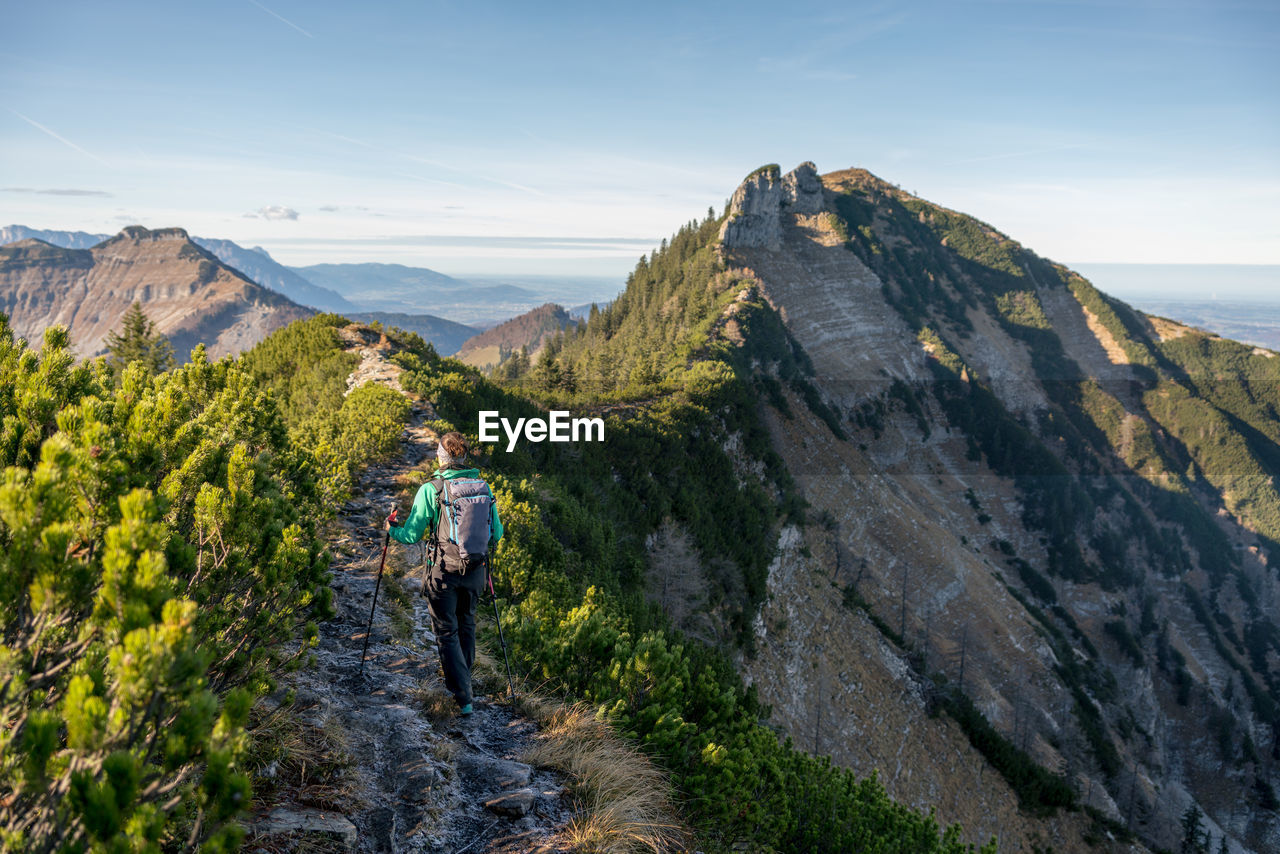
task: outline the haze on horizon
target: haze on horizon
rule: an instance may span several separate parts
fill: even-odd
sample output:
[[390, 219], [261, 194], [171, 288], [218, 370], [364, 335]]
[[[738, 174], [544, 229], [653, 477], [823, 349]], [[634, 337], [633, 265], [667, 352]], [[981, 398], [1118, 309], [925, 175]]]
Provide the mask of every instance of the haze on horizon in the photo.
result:
[[374, 4], [356, 11], [345, 4], [239, 0], [227, 4], [22, 4], [8, 10], [8, 37], [0, 57], [0, 224], [109, 233], [134, 222], [262, 246], [287, 264], [372, 260], [427, 266], [447, 273], [625, 275], [638, 257], [684, 222], [717, 209], [745, 174], [762, 163], [813, 160], [822, 172], [857, 165], [933, 201], [978, 216], [1047, 257], [1071, 262], [1280, 264], [1279, 6], [1248, 2], [1012, 2], [797, 4], [658, 5], [613, 11], [586, 4]]

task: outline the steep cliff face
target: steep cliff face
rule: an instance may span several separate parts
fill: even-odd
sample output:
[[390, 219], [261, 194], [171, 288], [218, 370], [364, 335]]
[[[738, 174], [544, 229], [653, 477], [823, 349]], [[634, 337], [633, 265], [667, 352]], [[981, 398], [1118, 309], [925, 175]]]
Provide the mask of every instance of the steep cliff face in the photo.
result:
[[730, 212], [722, 227], [720, 235], [722, 244], [738, 248], [763, 248], [775, 251], [780, 250], [782, 237], [781, 217], [784, 210], [791, 215], [815, 214], [822, 209], [822, 185], [814, 164], [808, 161], [782, 177], [777, 165], [769, 165], [756, 170], [735, 192], [730, 203]]
[[64, 249], [30, 238], [0, 248], [0, 311], [8, 316], [15, 333], [37, 342], [45, 327], [65, 323], [81, 356], [105, 353], [106, 336], [117, 329], [124, 314], [132, 303], [139, 302], [160, 331], [170, 339], [180, 359], [199, 343], [205, 343], [212, 358], [245, 350], [274, 330], [314, 312], [252, 282], [192, 242], [181, 228], [150, 230], [135, 225], [89, 250]]
[[[999, 754], [949, 702], [964, 694], [1011, 747], [1074, 788], [1076, 799], [1153, 846], [1178, 850], [1196, 809], [1214, 848], [1228, 836], [1228, 850], [1278, 850], [1280, 830], [1274, 799], [1280, 645], [1275, 621], [1280, 582], [1268, 559], [1268, 486], [1240, 501], [1196, 441], [1197, 431], [1250, 418], [1248, 446], [1266, 474], [1277, 447], [1253, 411], [1205, 427], [1169, 402], [1198, 392], [1188, 357], [1161, 349], [1152, 322], [1102, 296], [1069, 271], [1044, 262], [986, 225], [920, 201], [858, 170], [817, 177], [811, 163], [783, 176], [770, 169], [752, 175], [735, 193], [720, 237], [726, 263], [755, 281], [813, 363], [812, 383], [838, 417], [842, 438], [795, 398], [789, 414], [767, 407], [774, 442], [812, 511], [806, 529], [784, 528], [755, 632], [757, 653], [740, 664], [795, 743], [865, 774], [875, 770], [894, 796], [963, 823], [975, 842], [996, 833], [1004, 850], [1090, 850], [1082, 812], [1034, 819], [1036, 790], [997, 770]], [[1218, 389], [1222, 411], [1236, 405], [1232, 393]], [[1204, 472], [1186, 483], [1180, 470], [1198, 467]]]

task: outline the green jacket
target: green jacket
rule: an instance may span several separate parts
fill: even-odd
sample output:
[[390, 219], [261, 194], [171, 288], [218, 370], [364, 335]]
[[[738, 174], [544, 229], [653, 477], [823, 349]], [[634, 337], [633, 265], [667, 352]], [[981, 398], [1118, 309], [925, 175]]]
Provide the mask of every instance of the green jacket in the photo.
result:
[[[391, 537], [404, 544], [412, 544], [418, 542], [428, 535], [435, 524], [439, 513], [439, 501], [435, 486], [431, 480], [419, 488], [407, 519], [402, 526], [391, 526], [389, 532]], [[432, 479], [479, 478], [479, 469], [449, 469], [436, 472]], [[491, 506], [491, 532], [490, 548], [503, 537], [504, 529], [499, 518], [495, 501]]]

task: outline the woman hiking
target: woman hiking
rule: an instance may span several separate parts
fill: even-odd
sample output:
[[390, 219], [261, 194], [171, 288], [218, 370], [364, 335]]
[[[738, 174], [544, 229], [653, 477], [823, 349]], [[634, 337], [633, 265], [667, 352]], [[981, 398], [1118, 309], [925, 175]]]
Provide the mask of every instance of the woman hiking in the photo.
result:
[[427, 539], [429, 564], [424, 589], [428, 602], [447, 690], [452, 694], [463, 716], [473, 712], [471, 669], [474, 663], [476, 606], [486, 584], [489, 553], [504, 534], [490, 487], [480, 478], [478, 469], [465, 466], [469, 449], [466, 439], [455, 431], [442, 436], [437, 447], [437, 475], [420, 487], [404, 525], [396, 526], [389, 517], [384, 525], [391, 538], [408, 545]]

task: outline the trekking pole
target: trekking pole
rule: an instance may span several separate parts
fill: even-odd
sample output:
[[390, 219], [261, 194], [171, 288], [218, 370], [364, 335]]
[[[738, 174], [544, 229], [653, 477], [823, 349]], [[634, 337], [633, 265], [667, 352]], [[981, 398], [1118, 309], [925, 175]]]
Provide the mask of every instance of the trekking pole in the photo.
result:
[[[384, 544], [372, 603], [363, 647], [359, 674], [362, 678], [365, 658], [369, 641], [376, 602], [380, 588], [380, 583], [385, 563], [390, 536], [388, 527], [384, 537]], [[387, 522], [394, 523], [396, 516], [396, 511], [394, 508]]]
[[[512, 675], [503, 632], [501, 622], [496, 595], [493, 584], [493, 573], [490, 571], [487, 578], [488, 586], [492, 597], [496, 621], [500, 639], [500, 644], [502, 648], [508, 683], [509, 694], [512, 700], [516, 697], [513, 686]], [[490, 570], [492, 561], [490, 557]]]

